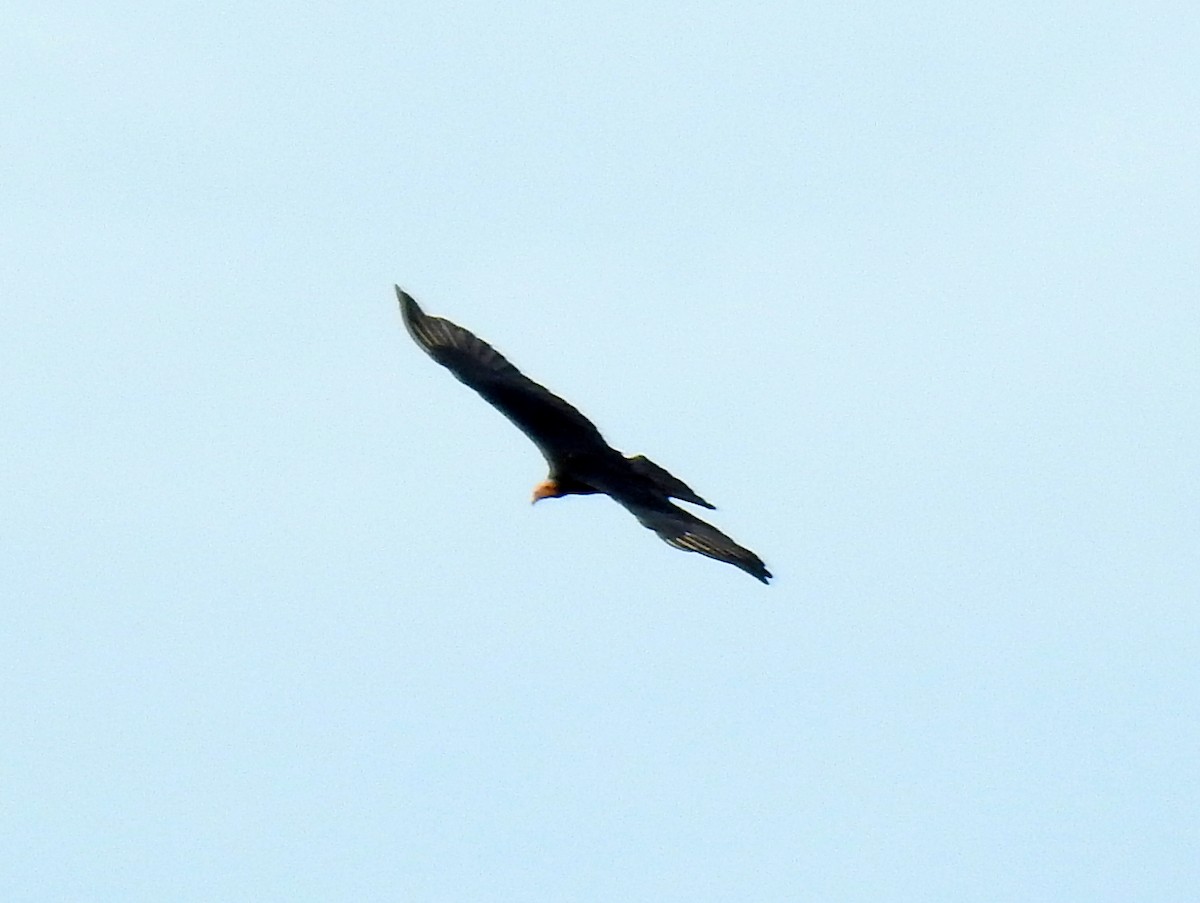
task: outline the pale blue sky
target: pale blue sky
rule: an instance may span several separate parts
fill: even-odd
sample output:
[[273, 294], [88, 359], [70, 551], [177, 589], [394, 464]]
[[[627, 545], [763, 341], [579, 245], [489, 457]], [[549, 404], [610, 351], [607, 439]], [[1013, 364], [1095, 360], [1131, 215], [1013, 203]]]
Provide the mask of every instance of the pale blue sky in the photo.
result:
[[[0, 16], [2, 266], [0, 270], [0, 496], [0, 897], [7, 901], [1190, 901], [1200, 894], [1200, 24], [1190, 3], [821, 4], [20, 4]], [[761, 554], [778, 577], [769, 589], [730, 567], [669, 549], [616, 505], [598, 497], [527, 504], [545, 468], [533, 445], [410, 343], [396, 310], [391, 283], [482, 336], [590, 415], [618, 448], [651, 455], [719, 506], [712, 521]]]

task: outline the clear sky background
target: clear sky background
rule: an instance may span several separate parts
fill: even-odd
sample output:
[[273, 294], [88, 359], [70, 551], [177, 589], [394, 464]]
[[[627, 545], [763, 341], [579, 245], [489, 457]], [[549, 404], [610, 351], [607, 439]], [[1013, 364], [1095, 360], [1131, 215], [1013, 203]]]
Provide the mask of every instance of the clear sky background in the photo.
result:
[[[1200, 26], [1193, 3], [836, 3], [16, 4], [0, 21], [0, 413], [0, 896], [6, 901], [1131, 901], [1195, 901], [1200, 891]], [[391, 283], [485, 338], [592, 417], [616, 447], [652, 456], [719, 506], [712, 521], [764, 557], [778, 579], [768, 588], [733, 568], [668, 548], [608, 499], [527, 502], [545, 466], [525, 437], [415, 348], [401, 327]]]

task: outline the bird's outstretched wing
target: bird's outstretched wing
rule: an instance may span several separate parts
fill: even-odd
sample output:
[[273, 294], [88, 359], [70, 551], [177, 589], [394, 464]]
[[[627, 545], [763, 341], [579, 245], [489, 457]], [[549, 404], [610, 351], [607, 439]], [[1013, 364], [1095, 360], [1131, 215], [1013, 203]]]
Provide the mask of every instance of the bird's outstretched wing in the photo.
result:
[[467, 330], [445, 319], [426, 315], [412, 297], [396, 286], [396, 291], [406, 328], [415, 341], [436, 361], [451, 371], [456, 378], [473, 389], [509, 419], [534, 442], [552, 467], [569, 455], [607, 451], [609, 447], [594, 424], [574, 407], [524, 375], [491, 346]]
[[734, 565], [766, 584], [772, 576], [762, 560], [753, 552], [739, 545], [713, 526], [668, 502], [648, 504], [615, 496], [616, 500], [630, 511], [642, 525], [652, 530], [669, 545], [682, 550], [696, 552], [711, 558]]

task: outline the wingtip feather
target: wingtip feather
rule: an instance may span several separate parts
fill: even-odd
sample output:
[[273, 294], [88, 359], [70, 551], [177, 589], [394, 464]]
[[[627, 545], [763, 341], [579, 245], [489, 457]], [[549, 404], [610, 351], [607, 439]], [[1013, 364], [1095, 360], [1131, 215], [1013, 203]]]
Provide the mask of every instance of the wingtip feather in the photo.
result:
[[409, 319], [422, 316], [423, 312], [412, 297], [397, 285], [393, 285], [395, 290], [400, 307], [406, 318]]
[[411, 337], [422, 347], [428, 351], [433, 344], [429, 329], [430, 318], [428, 318], [412, 296], [407, 293], [397, 285], [394, 285], [405, 326]]

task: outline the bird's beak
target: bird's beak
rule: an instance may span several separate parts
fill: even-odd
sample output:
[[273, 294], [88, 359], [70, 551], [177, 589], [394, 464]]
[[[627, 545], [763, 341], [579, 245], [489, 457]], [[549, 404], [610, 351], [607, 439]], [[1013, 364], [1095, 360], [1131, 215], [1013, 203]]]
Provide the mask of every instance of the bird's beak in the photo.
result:
[[536, 486], [533, 492], [531, 504], [535, 504], [542, 499], [550, 497], [556, 497], [558, 494], [558, 488], [554, 482], [548, 480]]

